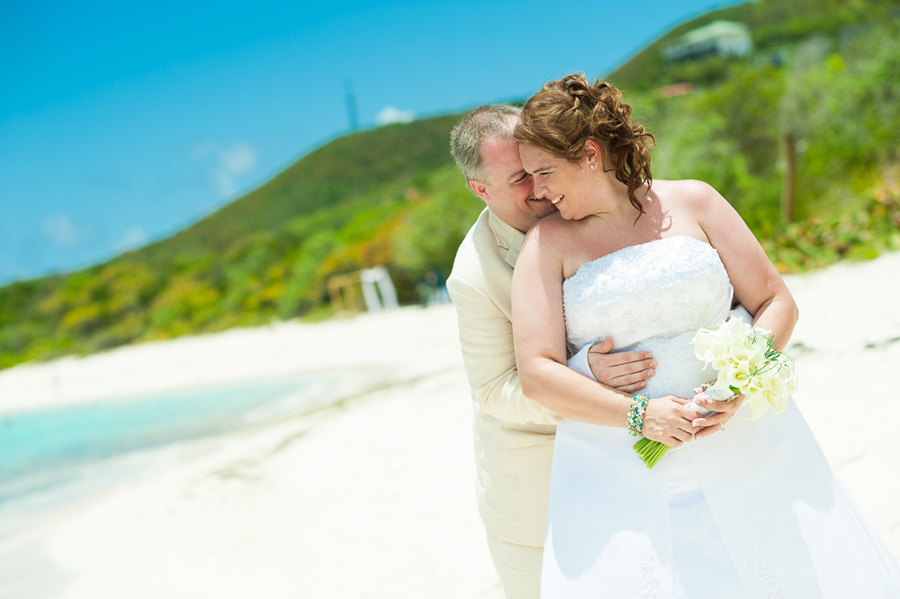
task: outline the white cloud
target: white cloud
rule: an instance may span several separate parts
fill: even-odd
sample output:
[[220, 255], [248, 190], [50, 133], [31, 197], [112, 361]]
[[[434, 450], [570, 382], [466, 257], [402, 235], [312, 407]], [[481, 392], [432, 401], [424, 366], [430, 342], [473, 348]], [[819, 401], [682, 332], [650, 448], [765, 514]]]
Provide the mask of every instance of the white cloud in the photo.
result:
[[88, 235], [88, 228], [75, 226], [66, 214], [56, 214], [45, 219], [42, 224], [44, 234], [56, 245], [62, 247], [73, 247], [79, 245]]
[[132, 227], [126, 231], [123, 235], [114, 245], [117, 252], [123, 252], [134, 249], [143, 245], [149, 240], [149, 235], [142, 229], [138, 227]]
[[223, 196], [230, 197], [236, 193], [236, 185], [233, 174], [223, 169], [218, 169], [212, 173], [212, 178], [219, 193]]
[[238, 174], [248, 171], [255, 166], [257, 157], [255, 150], [247, 144], [243, 143], [236, 143], [230, 147], [222, 149], [218, 153], [218, 157], [222, 165], [231, 172]]
[[214, 142], [204, 141], [194, 145], [190, 155], [196, 160], [203, 160], [211, 157], [215, 164], [212, 168], [210, 175], [217, 189], [223, 196], [230, 197], [237, 192], [236, 177], [252, 170], [257, 165], [257, 151], [250, 145], [243, 142], [237, 142], [227, 146], [223, 146]]
[[411, 122], [415, 119], [415, 115], [413, 111], [404, 111], [392, 106], [387, 106], [380, 112], [376, 118], [376, 123], [380, 126], [395, 123], [407, 123]]

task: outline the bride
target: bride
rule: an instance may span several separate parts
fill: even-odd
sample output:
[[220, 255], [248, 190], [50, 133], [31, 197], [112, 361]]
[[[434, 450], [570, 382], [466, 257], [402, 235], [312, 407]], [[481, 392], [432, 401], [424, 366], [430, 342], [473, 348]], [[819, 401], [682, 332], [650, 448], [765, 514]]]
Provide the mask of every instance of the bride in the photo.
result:
[[[692, 442], [690, 421], [675, 429], [662, 425], [667, 414], [704, 381], [715, 377], [694, 356], [690, 341], [696, 331], [725, 319], [735, 301], [752, 313], [754, 325], [772, 331], [780, 348], [788, 343], [798, 310], [785, 284], [742, 219], [714, 189], [699, 181], [652, 181], [647, 147], [653, 138], [632, 117], [615, 86], [573, 75], [549, 83], [526, 103], [516, 134], [524, 169], [533, 176], [535, 196], [549, 198], [560, 211], [531, 228], [517, 261], [513, 283], [513, 324], [517, 361], [523, 392], [565, 418], [558, 427], [553, 460], [542, 582], [542, 598], [753, 598], [900, 598], [900, 567], [841, 486], [792, 399], [785, 412], [750, 422], [746, 404], [721, 434]], [[641, 435], [674, 447], [653, 470], [647, 469], [632, 448], [636, 439], [625, 432], [634, 397], [600, 386], [566, 367], [566, 343], [574, 350], [611, 336], [620, 350], [651, 350], [660, 365], [650, 384]]]

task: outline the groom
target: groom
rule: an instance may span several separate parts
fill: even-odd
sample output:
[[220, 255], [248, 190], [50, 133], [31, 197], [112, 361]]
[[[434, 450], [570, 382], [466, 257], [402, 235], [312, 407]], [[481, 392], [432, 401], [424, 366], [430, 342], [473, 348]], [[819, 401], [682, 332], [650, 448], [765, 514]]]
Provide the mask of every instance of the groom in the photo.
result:
[[[538, 403], [522, 395], [516, 370], [511, 321], [511, 282], [516, 259], [528, 228], [556, 210], [549, 200], [534, 197], [532, 179], [523, 168], [513, 134], [521, 110], [507, 105], [486, 105], [471, 111], [451, 132], [451, 151], [471, 190], [487, 205], [461, 244], [446, 285], [458, 313], [458, 324], [464, 363], [475, 404], [474, 432], [479, 511], [486, 528], [489, 548], [507, 599], [539, 598], [550, 472], [556, 423], [561, 419]], [[588, 346], [568, 361], [571, 367], [611, 387], [630, 393], [639, 391], [653, 375], [656, 363], [648, 352], [607, 353], [612, 349], [612, 340], [607, 338], [601, 346]], [[726, 421], [734, 412], [707, 418], [712, 424]]]

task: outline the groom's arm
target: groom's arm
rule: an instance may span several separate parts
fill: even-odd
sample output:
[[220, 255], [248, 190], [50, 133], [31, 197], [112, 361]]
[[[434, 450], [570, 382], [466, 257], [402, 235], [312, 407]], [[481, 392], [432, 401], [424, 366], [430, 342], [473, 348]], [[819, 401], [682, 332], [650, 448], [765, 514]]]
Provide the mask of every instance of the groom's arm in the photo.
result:
[[464, 365], [474, 399], [486, 413], [503, 421], [516, 423], [557, 424], [561, 418], [539, 403], [522, 395], [515, 359], [511, 323], [506, 315], [494, 302], [475, 286], [460, 278], [452, 277], [448, 280], [447, 287], [457, 311], [460, 341]]

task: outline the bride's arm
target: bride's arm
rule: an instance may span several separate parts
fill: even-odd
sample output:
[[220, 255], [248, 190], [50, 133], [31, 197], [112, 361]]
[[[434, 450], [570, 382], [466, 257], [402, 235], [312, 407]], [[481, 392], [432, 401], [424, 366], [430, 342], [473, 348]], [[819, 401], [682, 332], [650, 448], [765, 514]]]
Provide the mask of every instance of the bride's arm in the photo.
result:
[[[560, 235], [558, 223], [541, 222], [530, 231], [516, 261], [512, 289], [513, 332], [517, 365], [523, 393], [564, 418], [601, 425], [624, 428], [632, 399], [630, 395], [604, 386], [566, 367], [566, 344], [562, 297], [562, 244], [554, 237]], [[691, 425], [691, 419], [697, 415], [672, 396], [649, 402], [644, 419], [644, 436], [677, 447], [700, 429]]]
[[769, 330], [775, 335], [777, 347], [781, 349], [786, 347], [799, 316], [798, 308], [784, 281], [749, 228], [731, 205], [708, 184], [697, 182], [699, 186], [699, 222], [711, 244], [718, 252], [734, 288], [735, 297], [754, 317], [754, 326]]

